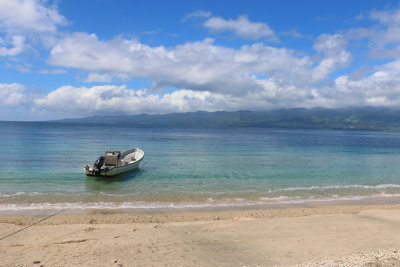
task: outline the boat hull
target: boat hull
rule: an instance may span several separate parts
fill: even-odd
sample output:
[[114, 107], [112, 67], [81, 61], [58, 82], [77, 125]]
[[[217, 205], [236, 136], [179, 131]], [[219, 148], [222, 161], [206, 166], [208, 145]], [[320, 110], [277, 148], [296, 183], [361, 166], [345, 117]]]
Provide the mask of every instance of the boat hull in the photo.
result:
[[87, 165], [84, 166], [84, 169], [87, 176], [111, 177], [124, 173], [138, 169], [140, 164], [144, 158], [144, 154], [142, 150], [138, 149], [133, 149], [124, 152], [122, 152], [128, 155], [129, 157], [130, 153], [139, 151], [140, 158], [135, 161], [126, 162], [126, 163], [108, 168], [102, 168], [99, 170], [94, 170], [92, 164], [91, 166]]

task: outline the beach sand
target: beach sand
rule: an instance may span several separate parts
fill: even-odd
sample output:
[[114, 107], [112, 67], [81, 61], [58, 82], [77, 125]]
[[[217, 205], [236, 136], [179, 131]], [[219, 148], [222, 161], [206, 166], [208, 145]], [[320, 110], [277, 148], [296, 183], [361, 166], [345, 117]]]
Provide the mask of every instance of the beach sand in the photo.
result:
[[[118, 214], [99, 211], [83, 215], [57, 215], [8, 237], [0, 240], [0, 266], [237, 266], [400, 266], [400, 205], [366, 205], [364, 206], [344, 206], [313, 208], [295, 208], [264, 210], [245, 210], [136, 214]], [[44, 218], [32, 216], [0, 216], [0, 238], [19, 230]]]

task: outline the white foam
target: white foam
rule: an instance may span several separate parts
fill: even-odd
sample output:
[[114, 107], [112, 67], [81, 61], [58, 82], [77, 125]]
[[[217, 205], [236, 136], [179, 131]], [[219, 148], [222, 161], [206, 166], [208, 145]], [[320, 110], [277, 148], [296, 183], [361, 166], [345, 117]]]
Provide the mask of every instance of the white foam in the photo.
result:
[[299, 191], [306, 191], [319, 190], [319, 191], [335, 189], [339, 190], [342, 189], [385, 189], [396, 188], [400, 188], [400, 184], [381, 184], [373, 186], [369, 185], [359, 185], [355, 184], [357, 185], [334, 185], [320, 186], [300, 187], [294, 187], [284, 188], [269, 190], [270, 193], [284, 192]]
[[11, 203], [7, 204], [0, 204], [0, 211], [13, 211], [36, 210], [50, 210], [67, 209], [67, 208], [75, 210], [98, 209], [137, 209], [141, 210], [162, 209], [206, 208], [223, 207], [236, 207], [262, 205], [287, 204], [294, 204], [312, 202], [347, 201], [361, 200], [367, 198], [371, 198], [400, 197], [400, 194], [383, 194], [359, 196], [332, 197], [318, 198], [317, 197], [303, 198], [295, 197], [291, 198], [286, 196], [276, 197], [274, 198], [262, 197], [256, 200], [247, 200], [239, 198], [224, 200], [216, 200], [209, 198], [204, 202], [146, 202], [142, 201], [124, 202], [119, 203], [113, 202], [106, 202], [86, 203], [80, 202], [54, 203], [46, 202], [42, 203], [20, 204]]
[[[336, 189], [334, 190], [347, 189], [400, 189], [400, 184], [389, 184], [367, 185], [357, 185], [331, 185], [321, 186], [299, 187], [295, 187], [272, 189], [266, 189], [268, 193], [292, 192], [295, 191], [320, 191], [329, 190]], [[127, 194], [117, 194], [102, 192], [95, 192], [97, 193], [89, 192], [6, 192], [0, 193], [0, 197], [32, 196], [53, 196], [67, 196], [72, 194], [77, 195], [91, 196], [100, 195], [108, 196], [117, 198], [130, 197], [135, 196], [141, 194], [138, 192], [134, 192]], [[231, 192], [193, 192], [199, 194], [206, 194], [223, 195], [233, 193]], [[247, 190], [243, 191], [236, 192], [242, 194], [249, 193], [260, 193], [260, 191], [252, 190]]]
[[[125, 194], [116, 194], [100, 192], [78, 192], [73, 194], [70, 192], [12, 192], [0, 193], [0, 211], [15, 210], [29, 210], [64, 209], [68, 208], [75, 209], [156, 209], [171, 208], [175, 209], [188, 208], [229, 207], [259, 205], [282, 204], [302, 203], [319, 201], [334, 201], [359, 200], [367, 198], [386, 197], [400, 197], [400, 184], [379, 184], [377, 185], [335, 185], [283, 188], [271, 190], [265, 190], [264, 195], [261, 190], [254, 194], [249, 195], [250, 199], [244, 196], [242, 191], [236, 192], [223, 192], [231, 198], [221, 198], [220, 194], [213, 195], [218, 198], [207, 197], [203, 200], [162, 202], [160, 201], [147, 202], [134, 200], [139, 193]], [[54, 203], [50, 202], [38, 202], [43, 200], [43, 196], [50, 196], [46, 199], [57, 199], [53, 196], [64, 196], [58, 199], [71, 199], [81, 200], [80, 196], [86, 196], [89, 201], [85, 202], [73, 202], [75, 201]], [[108, 199], [103, 202], [90, 202], [92, 196], [98, 199], [99, 195], [104, 197], [102, 200]], [[351, 195], [354, 193], [346, 189], [360, 189], [356, 195]], [[15, 199], [19, 199], [19, 203], [15, 203]], [[21, 197], [26, 199], [21, 201]], [[391, 189], [393, 189], [389, 192], [385, 192]], [[212, 191], [207, 194], [213, 194]], [[241, 195], [235, 197], [235, 194]], [[125, 202], [119, 201], [120, 200], [125, 200]]]

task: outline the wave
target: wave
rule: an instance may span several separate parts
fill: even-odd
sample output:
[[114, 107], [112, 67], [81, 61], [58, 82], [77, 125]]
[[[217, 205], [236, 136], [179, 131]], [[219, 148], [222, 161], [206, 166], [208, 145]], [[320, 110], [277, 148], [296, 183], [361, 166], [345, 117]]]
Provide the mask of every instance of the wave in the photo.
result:
[[[329, 185], [321, 186], [299, 187], [292, 187], [284, 188], [270, 189], [266, 188], [265, 191], [268, 193], [291, 192], [294, 191], [321, 191], [330, 190], [353, 189], [400, 189], [400, 184], [389, 184], [367, 185]], [[99, 195], [117, 197], [128, 197], [135, 196], [141, 194], [140, 192], [134, 192], [126, 194], [116, 194], [105, 192], [100, 191], [92, 192], [31, 192], [24, 192], [0, 192], [0, 197], [32, 196], [44, 196], [48, 195], [61, 196], [75, 195], [92, 196]], [[260, 193], [263, 191], [257, 190], [237, 190], [239, 191], [214, 192], [210, 191], [206, 192], [205, 191], [193, 192], [191, 191], [192, 194], [206, 194], [223, 195], [233, 193]]]
[[116, 194], [101, 192], [94, 192], [96, 193], [90, 192], [13, 192], [1, 193], [0, 191], [0, 198], [3, 197], [9, 197], [30, 196], [68, 196], [72, 195], [89, 196], [93, 196], [100, 195], [104, 196], [121, 197], [128, 197], [138, 195], [141, 193], [118, 194]]
[[[228, 207], [305, 203], [309, 202], [348, 201], [359, 200], [367, 198], [386, 197], [400, 197], [400, 184], [357, 185], [333, 185], [302, 187], [294, 187], [258, 190], [249, 192], [248, 190], [241, 191], [211, 192], [193, 192], [189, 195], [182, 195], [182, 192], [171, 192], [162, 195], [153, 194], [154, 198], [144, 199], [146, 194], [135, 192], [127, 194], [117, 194], [110, 192], [8, 192], [0, 193], [0, 211], [17, 210], [25, 210], [76, 209], [164, 209], [199, 208]], [[174, 198], [176, 201], [169, 201]]]
[[383, 189], [400, 188], [400, 184], [389, 184], [369, 185], [359, 185], [355, 184], [357, 185], [332, 185], [320, 186], [300, 187], [296, 187], [282, 188], [270, 190], [268, 191], [272, 193], [280, 192], [301, 191], [306, 191], [319, 190], [323, 191], [324, 190], [329, 190], [334, 189], [338, 190], [343, 189]]
[[56, 203], [44, 202], [40, 203], [20, 204], [11, 203], [5, 204], [0, 204], [0, 211], [13, 211], [36, 210], [53, 210], [70, 209], [75, 210], [106, 209], [122, 209], [143, 210], [166, 209], [178, 209], [232, 207], [239, 207], [268, 205], [287, 204], [300, 204], [310, 202], [352, 201], [370, 198], [387, 198], [394, 197], [399, 198], [400, 194], [386, 194], [382, 193], [382, 194], [360, 196], [346, 196], [342, 197], [338, 196], [326, 197], [319, 198], [315, 197], [304, 198], [298, 197], [289, 197], [285, 196], [277, 197], [261, 197], [255, 200], [248, 200], [241, 198], [237, 198], [222, 200], [214, 200], [213, 198], [209, 198], [205, 201], [189, 202], [191, 201], [169, 202], [147, 202], [141, 201], [123, 202], [119, 203], [115, 202], [90, 202], [86, 203], [82, 202], [74, 202]]

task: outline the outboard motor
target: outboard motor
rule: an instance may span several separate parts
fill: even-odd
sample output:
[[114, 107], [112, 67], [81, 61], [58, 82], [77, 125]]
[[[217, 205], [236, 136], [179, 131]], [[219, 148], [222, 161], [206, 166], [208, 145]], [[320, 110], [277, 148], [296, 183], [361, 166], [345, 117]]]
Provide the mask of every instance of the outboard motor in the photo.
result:
[[94, 166], [97, 170], [101, 170], [100, 169], [102, 166], [104, 162], [104, 156], [101, 156], [95, 161]]

